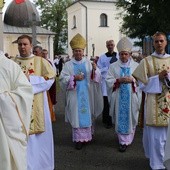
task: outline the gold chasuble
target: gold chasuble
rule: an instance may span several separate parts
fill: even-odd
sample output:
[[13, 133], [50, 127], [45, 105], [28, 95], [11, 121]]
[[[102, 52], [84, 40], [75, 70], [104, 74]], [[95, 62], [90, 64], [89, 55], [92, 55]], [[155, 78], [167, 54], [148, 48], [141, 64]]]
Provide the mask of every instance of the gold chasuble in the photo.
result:
[[[55, 77], [55, 72], [51, 66], [48, 61], [41, 57], [35, 56], [28, 58], [15, 57], [15, 62], [19, 64], [24, 73], [30, 75], [40, 76], [44, 77], [45, 80], [47, 80]], [[32, 111], [30, 127], [30, 134], [34, 134], [41, 133], [45, 131], [44, 112], [44, 105], [43, 100], [44, 102], [43, 92], [35, 94], [34, 95], [33, 106]]]
[[[162, 93], [158, 94], [154, 94], [148, 93], [146, 95], [146, 125], [151, 126], [168, 126], [168, 124], [170, 116], [170, 91], [163, 81], [162, 84]], [[139, 65], [135, 71], [134, 70], [133, 76], [135, 77], [143, 83], [146, 84], [148, 83], [149, 76], [150, 77], [157, 75], [163, 70], [170, 70], [170, 58], [159, 58], [155, 56], [149, 56], [145, 58], [144, 58]]]

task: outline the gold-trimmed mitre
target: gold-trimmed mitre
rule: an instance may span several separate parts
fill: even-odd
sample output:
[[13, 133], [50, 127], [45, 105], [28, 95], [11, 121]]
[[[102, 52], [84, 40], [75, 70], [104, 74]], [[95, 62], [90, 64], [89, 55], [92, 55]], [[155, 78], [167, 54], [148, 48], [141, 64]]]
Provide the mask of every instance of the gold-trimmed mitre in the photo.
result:
[[129, 52], [131, 52], [131, 50], [133, 46], [131, 42], [130, 42], [128, 38], [124, 37], [118, 42], [117, 46], [118, 52], [124, 51]]
[[85, 49], [86, 45], [86, 41], [83, 36], [78, 33], [78, 34], [75, 35], [70, 42], [70, 45], [72, 49]]

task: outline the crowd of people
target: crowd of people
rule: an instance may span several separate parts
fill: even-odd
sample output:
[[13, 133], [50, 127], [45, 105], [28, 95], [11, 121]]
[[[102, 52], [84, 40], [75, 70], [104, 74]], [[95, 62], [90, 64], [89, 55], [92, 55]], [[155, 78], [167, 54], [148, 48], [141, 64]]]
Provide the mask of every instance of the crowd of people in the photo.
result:
[[[72, 140], [75, 145], [75, 149], [80, 150], [94, 138], [95, 128], [95, 120], [101, 114], [104, 128], [112, 128], [116, 132], [119, 144], [118, 151], [123, 153], [127, 151], [128, 146], [132, 143], [135, 135], [136, 128], [139, 123], [143, 130], [143, 144], [145, 155], [149, 160], [151, 170], [170, 169], [170, 87], [170, 55], [165, 52], [167, 41], [166, 36], [163, 32], [158, 32], [153, 35], [153, 45], [155, 49], [154, 53], [146, 57], [139, 62], [135, 62], [132, 56], [132, 44], [128, 38], [124, 37], [116, 44], [113, 39], [106, 41], [107, 52], [103, 54], [94, 61], [90, 61], [84, 54], [84, 50], [86, 47], [86, 41], [82, 35], [76, 34], [69, 43], [72, 49], [72, 59], [68, 58], [66, 63], [61, 56], [56, 56], [53, 62], [48, 58], [48, 50], [44, 49], [40, 46], [33, 46], [31, 37], [27, 35], [20, 35], [17, 40], [19, 55], [12, 60], [0, 50], [0, 58], [1, 62], [0, 69], [1, 82], [0, 105], [0, 134], [1, 138], [0, 147], [0, 170], [54, 170], [54, 148], [52, 128], [52, 121], [56, 121], [54, 106], [57, 103], [56, 98], [56, 75], [63, 91], [64, 91], [66, 99], [65, 104], [65, 120], [70, 123], [72, 130]], [[116, 45], [118, 53], [114, 51]]]

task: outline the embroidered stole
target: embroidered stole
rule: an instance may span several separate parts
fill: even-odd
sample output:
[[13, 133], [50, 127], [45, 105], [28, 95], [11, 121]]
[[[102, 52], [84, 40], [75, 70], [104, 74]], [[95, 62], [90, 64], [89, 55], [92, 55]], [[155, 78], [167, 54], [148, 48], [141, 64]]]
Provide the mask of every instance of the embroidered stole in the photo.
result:
[[[129, 117], [131, 105], [131, 85], [130, 83], [124, 84], [126, 83], [121, 83], [119, 89], [120, 89], [119, 92], [119, 102], [118, 119], [118, 132], [122, 134], [127, 134], [129, 129], [129, 121], [130, 123]], [[121, 67], [120, 70], [120, 77], [129, 76], [131, 75], [130, 68], [125, 67]]]
[[79, 127], [82, 128], [83, 128], [91, 126], [91, 119], [90, 110], [89, 97], [88, 86], [87, 75], [86, 71], [85, 62], [80, 64], [73, 63], [74, 67], [74, 74], [84, 74], [84, 78], [85, 77], [82, 81], [77, 81], [76, 84], [77, 97], [78, 105], [78, 111]]
[[[146, 117], [147, 125], [163, 126], [167, 126], [169, 121], [170, 115], [170, 89], [168, 89], [163, 80], [162, 85], [162, 93], [160, 94], [148, 94], [147, 103], [147, 113], [149, 113]], [[145, 58], [147, 70], [148, 70], [148, 77], [150, 77], [158, 74], [163, 70], [169, 70], [170, 68], [170, 58], [158, 58], [154, 56], [150, 56], [150, 57]]]
[[[53, 78], [55, 75], [55, 73], [48, 62], [49, 61], [47, 61], [41, 57], [33, 57], [29, 58], [15, 58], [14, 62], [18, 63], [25, 74], [27, 73], [31, 75], [42, 76], [46, 79]], [[39, 94], [35, 94], [34, 97], [32, 109], [31, 119], [30, 126], [30, 130], [29, 134], [34, 134], [41, 133], [45, 131], [44, 108], [44, 100], [43, 93], [37, 93]]]
[[[168, 126], [168, 124], [170, 116], [170, 90], [165, 84], [163, 80], [162, 83], [162, 93], [158, 94], [148, 93], [146, 95], [146, 125], [151, 126]], [[135, 77], [143, 83], [147, 85], [148, 81], [148, 78], [152, 77], [159, 74], [162, 70], [169, 70], [170, 68], [170, 58], [159, 58], [155, 56], [149, 56], [143, 59], [137, 68], [133, 73], [134, 77]]]

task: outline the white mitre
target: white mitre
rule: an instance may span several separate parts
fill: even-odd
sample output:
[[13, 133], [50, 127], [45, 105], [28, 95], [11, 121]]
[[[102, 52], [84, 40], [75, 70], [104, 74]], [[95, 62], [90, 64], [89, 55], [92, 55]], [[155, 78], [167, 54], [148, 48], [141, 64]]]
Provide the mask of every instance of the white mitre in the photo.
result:
[[131, 50], [133, 46], [129, 39], [125, 37], [124, 37], [118, 42], [117, 46], [118, 52], [124, 51], [131, 52]]

